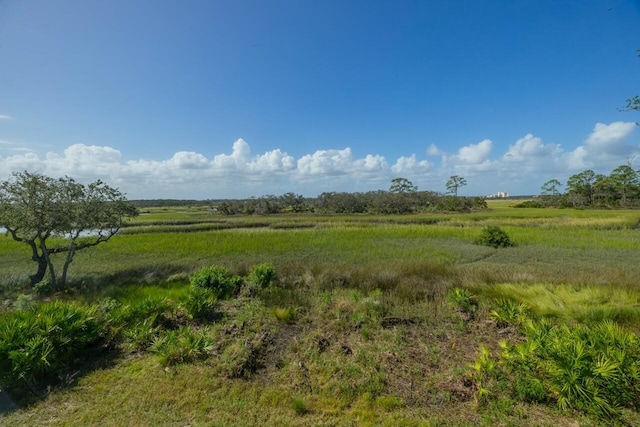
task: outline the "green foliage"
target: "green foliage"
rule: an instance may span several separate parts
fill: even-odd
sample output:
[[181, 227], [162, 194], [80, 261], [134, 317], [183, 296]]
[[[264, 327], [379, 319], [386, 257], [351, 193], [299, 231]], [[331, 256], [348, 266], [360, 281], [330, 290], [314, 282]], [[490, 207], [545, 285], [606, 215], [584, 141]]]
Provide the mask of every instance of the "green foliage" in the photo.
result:
[[242, 282], [242, 278], [238, 276], [232, 276], [226, 268], [218, 266], [212, 266], [203, 268], [197, 272], [190, 276], [190, 282], [193, 287], [209, 289], [213, 292], [218, 299], [225, 299], [236, 295]]
[[37, 305], [30, 309], [7, 313], [0, 317], [0, 380], [11, 388], [26, 385], [30, 387], [36, 382], [54, 374], [60, 370], [69, 368], [83, 361], [83, 357], [103, 337], [104, 331], [95, 316], [96, 308], [77, 305], [73, 303], [56, 301], [51, 303]]
[[167, 333], [156, 338], [148, 350], [157, 355], [160, 364], [165, 367], [174, 365], [180, 363], [185, 363], [192, 362], [196, 360], [206, 358], [213, 349], [213, 342], [207, 335], [206, 331], [194, 332], [188, 325], [177, 330], [167, 332]]
[[388, 192], [395, 193], [415, 193], [418, 189], [418, 187], [414, 185], [411, 181], [405, 178], [400, 177], [392, 179], [390, 188]]
[[546, 320], [535, 321], [527, 317], [526, 308], [502, 300], [493, 315], [505, 323], [520, 325], [524, 339], [514, 344], [504, 341], [500, 343], [501, 352], [495, 361], [485, 349], [471, 367], [470, 375], [475, 379], [479, 397], [489, 395], [496, 382], [502, 377], [510, 378], [511, 389], [514, 397], [526, 401], [543, 403], [553, 401], [561, 410], [580, 410], [601, 420], [609, 420], [619, 418], [624, 407], [638, 407], [640, 391], [640, 344], [636, 336], [610, 321], [603, 321], [592, 326], [582, 325], [554, 325]]
[[43, 280], [37, 283], [33, 286], [33, 289], [36, 294], [42, 295], [49, 294], [53, 289], [49, 280], [47, 279], [43, 279]]
[[490, 316], [496, 323], [499, 327], [514, 326], [520, 326], [531, 317], [529, 306], [525, 303], [517, 303], [511, 300], [505, 299], [496, 300], [496, 308], [490, 312]]
[[[100, 244], [108, 240], [120, 230], [126, 217], [137, 216], [137, 211], [119, 190], [110, 187], [99, 180], [86, 186], [68, 177], [55, 179], [35, 173], [25, 171], [13, 173], [11, 180], [0, 182], [0, 226], [5, 227], [9, 236], [15, 241], [26, 244], [31, 251], [31, 259], [38, 264], [37, 272], [30, 277], [32, 285], [41, 282], [48, 270], [52, 287], [64, 287], [68, 269], [77, 251]], [[60, 279], [55, 275], [52, 256], [58, 253], [65, 253], [66, 257]], [[79, 237], [87, 230], [95, 231], [91, 237]]]
[[271, 311], [276, 319], [281, 322], [286, 323], [292, 323], [295, 319], [296, 314], [297, 310], [293, 307], [273, 307]]
[[252, 285], [256, 286], [261, 289], [264, 289], [271, 285], [276, 279], [276, 268], [272, 263], [266, 262], [255, 266], [252, 270], [247, 278], [248, 283]]
[[148, 349], [159, 335], [161, 327], [157, 326], [155, 317], [150, 317], [145, 319], [137, 321], [133, 325], [127, 326], [123, 333], [123, 345], [124, 349], [130, 352], [141, 352]]
[[543, 208], [544, 206], [543, 204], [538, 201], [534, 200], [528, 200], [523, 202], [522, 202], [514, 206], [516, 208]]
[[473, 316], [478, 308], [478, 303], [475, 297], [470, 294], [467, 290], [459, 288], [455, 288], [448, 291], [447, 295], [449, 300], [460, 312]]
[[33, 296], [28, 294], [19, 294], [16, 298], [15, 302], [14, 303], [14, 307], [18, 310], [26, 310], [34, 306]]
[[450, 194], [454, 194], [452, 195], [457, 196], [458, 190], [461, 187], [467, 185], [467, 182], [465, 178], [461, 176], [457, 175], [453, 175], [447, 180], [446, 184], [447, 192]]
[[496, 248], [503, 247], [509, 247], [513, 245], [509, 236], [504, 230], [497, 226], [488, 226], [483, 229], [481, 235], [474, 241], [478, 245], [487, 246]]
[[192, 286], [189, 291], [186, 301], [184, 303], [184, 307], [187, 311], [187, 315], [192, 319], [197, 320], [209, 320], [215, 315], [215, 311], [218, 306], [216, 294], [211, 289]]
[[304, 415], [308, 413], [309, 411], [305, 402], [304, 399], [300, 398], [301, 397], [297, 397], [293, 399], [291, 403], [291, 407], [296, 414], [300, 415]]

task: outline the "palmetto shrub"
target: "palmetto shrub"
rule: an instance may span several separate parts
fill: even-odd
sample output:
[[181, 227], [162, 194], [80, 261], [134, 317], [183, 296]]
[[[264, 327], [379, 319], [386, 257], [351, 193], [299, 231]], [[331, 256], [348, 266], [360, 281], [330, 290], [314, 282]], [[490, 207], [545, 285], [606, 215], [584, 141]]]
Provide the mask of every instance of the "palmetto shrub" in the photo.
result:
[[512, 316], [502, 316], [503, 319], [511, 317], [511, 325], [520, 327], [523, 339], [516, 343], [500, 342], [500, 354], [495, 358], [498, 367], [491, 378], [480, 377], [477, 372], [478, 363], [472, 365], [471, 376], [476, 379], [478, 392], [484, 396], [488, 394], [488, 384], [494, 384], [497, 377], [508, 377], [513, 397], [523, 400], [538, 402], [555, 402], [561, 410], [580, 410], [602, 420], [619, 418], [624, 407], [637, 407], [640, 403], [640, 343], [637, 336], [609, 320], [592, 325], [555, 325], [547, 320], [524, 319], [524, 312]]
[[187, 326], [170, 332], [156, 338], [148, 350], [157, 355], [159, 363], [163, 366], [169, 366], [177, 364], [190, 362], [207, 357], [213, 348], [213, 342], [204, 330], [195, 332]]
[[37, 305], [29, 309], [7, 313], [0, 317], [0, 379], [9, 387], [31, 386], [38, 381], [61, 370], [69, 368], [81, 362], [91, 347], [97, 344], [103, 338], [105, 331], [97, 319], [95, 307], [83, 306], [68, 302], [55, 301], [51, 303]]

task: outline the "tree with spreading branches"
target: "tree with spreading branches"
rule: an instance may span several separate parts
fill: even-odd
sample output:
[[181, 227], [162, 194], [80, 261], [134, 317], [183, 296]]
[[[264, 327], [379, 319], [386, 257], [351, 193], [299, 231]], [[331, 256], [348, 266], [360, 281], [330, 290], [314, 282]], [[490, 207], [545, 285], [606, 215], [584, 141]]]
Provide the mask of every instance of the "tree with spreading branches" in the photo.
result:
[[[5, 228], [9, 236], [14, 240], [28, 245], [31, 250], [31, 259], [38, 264], [36, 273], [30, 276], [31, 285], [42, 282], [48, 270], [51, 285], [55, 290], [65, 286], [69, 267], [78, 251], [106, 242], [119, 231], [126, 218], [137, 215], [137, 210], [118, 189], [111, 187], [99, 180], [87, 185], [82, 184], [69, 177], [56, 179], [35, 173], [25, 171], [14, 173], [9, 180], [0, 183], [0, 226]], [[59, 253], [66, 253], [60, 278], [56, 276], [52, 256]]]
[[452, 175], [446, 183], [447, 192], [456, 196], [458, 195], [458, 189], [463, 186], [467, 185], [467, 182], [465, 178], [461, 176], [457, 175]]

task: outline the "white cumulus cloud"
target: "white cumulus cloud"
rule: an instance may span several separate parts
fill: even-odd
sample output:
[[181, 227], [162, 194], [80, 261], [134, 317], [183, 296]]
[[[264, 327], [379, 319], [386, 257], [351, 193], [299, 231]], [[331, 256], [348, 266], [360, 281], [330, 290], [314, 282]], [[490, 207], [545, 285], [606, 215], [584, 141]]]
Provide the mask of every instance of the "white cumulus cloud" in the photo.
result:
[[432, 144], [424, 151], [427, 156], [441, 156], [432, 162], [412, 154], [399, 156], [391, 166], [381, 154], [369, 153], [357, 158], [349, 147], [315, 150], [296, 159], [279, 148], [253, 155], [249, 144], [241, 138], [233, 142], [230, 152], [204, 154], [194, 151], [177, 151], [167, 159], [125, 159], [118, 149], [107, 146], [74, 144], [59, 152], [50, 152], [42, 156], [33, 151], [17, 152], [24, 145], [0, 139], [0, 181], [8, 178], [13, 171], [28, 170], [56, 177], [67, 175], [86, 182], [99, 179], [119, 187], [132, 198], [240, 198], [270, 194], [280, 194], [291, 191], [310, 196], [326, 191], [369, 191], [389, 188], [390, 179], [400, 176], [410, 180], [424, 190], [444, 191], [444, 185], [449, 176], [456, 174], [465, 177], [469, 183], [462, 191], [462, 195], [479, 195], [505, 191], [515, 194], [535, 194], [543, 183], [553, 178], [565, 181], [571, 174], [589, 168], [599, 173], [606, 173], [640, 154], [638, 143], [633, 134], [636, 124], [628, 122], [614, 122], [609, 124], [597, 123], [581, 144], [565, 151], [560, 144], [546, 142], [530, 132], [509, 145], [504, 151], [493, 156], [494, 144], [490, 139], [452, 149], [449, 154]]
[[425, 172], [432, 166], [430, 162], [426, 160], [417, 160], [416, 155], [412, 154], [411, 156], [407, 157], [402, 157], [398, 158], [395, 164], [391, 168], [392, 171], [397, 174], [417, 173], [421, 173]]

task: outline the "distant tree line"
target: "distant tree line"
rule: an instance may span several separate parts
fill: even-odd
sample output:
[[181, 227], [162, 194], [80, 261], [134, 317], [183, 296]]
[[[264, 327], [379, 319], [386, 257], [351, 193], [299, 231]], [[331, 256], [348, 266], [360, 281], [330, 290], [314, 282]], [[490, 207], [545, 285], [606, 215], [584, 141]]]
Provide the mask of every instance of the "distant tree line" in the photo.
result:
[[617, 208], [640, 207], [640, 172], [634, 169], [629, 165], [621, 165], [612, 170], [610, 175], [598, 174], [589, 169], [570, 176], [565, 185], [565, 191], [561, 192], [562, 183], [556, 179], [548, 180], [541, 188], [541, 195], [534, 201], [526, 204], [530, 206], [549, 207], [582, 207]]
[[280, 196], [266, 195], [261, 197], [241, 200], [224, 200], [213, 205], [216, 213], [224, 215], [235, 215], [239, 214], [250, 215], [264, 215], [293, 212], [298, 213], [355, 214], [405, 214], [409, 213], [446, 211], [469, 212], [487, 207], [485, 200], [480, 197], [459, 197], [428, 191], [417, 191], [409, 193], [393, 193], [389, 191], [378, 190], [367, 192], [325, 192], [314, 198], [306, 198], [301, 195], [289, 193]]
[[216, 213], [224, 215], [251, 214], [263, 215], [293, 212], [298, 213], [307, 212], [333, 214], [403, 214], [419, 212], [440, 211], [449, 211], [466, 212], [486, 208], [486, 203], [482, 197], [460, 197], [452, 195], [445, 195], [431, 191], [418, 191], [418, 188], [405, 178], [396, 178], [391, 181], [391, 185], [388, 191], [381, 190], [365, 192], [325, 192], [314, 198], [309, 198], [289, 192], [280, 196], [266, 195], [261, 197], [241, 200], [224, 200], [213, 204]]

